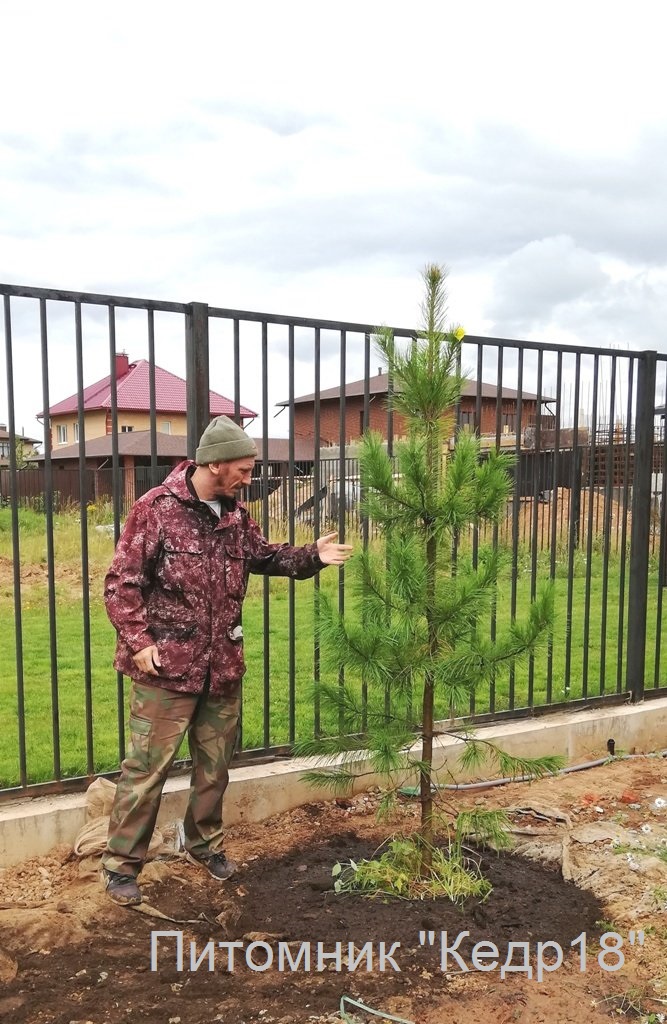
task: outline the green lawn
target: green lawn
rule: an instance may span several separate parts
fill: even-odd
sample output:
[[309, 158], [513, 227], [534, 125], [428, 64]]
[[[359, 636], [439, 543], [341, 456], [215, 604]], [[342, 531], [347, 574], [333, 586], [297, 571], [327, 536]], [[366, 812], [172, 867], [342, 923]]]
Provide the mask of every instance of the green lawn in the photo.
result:
[[[91, 556], [90, 660], [92, 717], [92, 752], [87, 752], [86, 705], [82, 601], [75, 585], [59, 586], [56, 610], [58, 707], [60, 722], [60, 770], [63, 777], [116, 769], [119, 762], [117, 686], [112, 664], [115, 634], [106, 617], [101, 598], [101, 575], [110, 558], [112, 541], [97, 534]], [[43, 579], [22, 584], [23, 660], [26, 758], [29, 783], [53, 778], [54, 767], [48, 601]], [[566, 675], [568, 640], [567, 607], [567, 562], [558, 562], [556, 579], [556, 619], [553, 644], [551, 698], [554, 702], [581, 697], [584, 657], [585, 562], [578, 553], [574, 563], [569, 680]], [[19, 748], [14, 613], [11, 580], [5, 573], [0, 590], [0, 621], [2, 628], [0, 651], [0, 720], [3, 726], [0, 747], [0, 787], [10, 787], [19, 782]], [[268, 581], [270, 612], [268, 639], [270, 673], [268, 715], [270, 744], [289, 743], [289, 581], [276, 579]], [[615, 692], [617, 684], [619, 597], [619, 561], [615, 557], [609, 570], [606, 637], [601, 636], [603, 581], [601, 555], [595, 555], [592, 561], [588, 655], [588, 695], [601, 692], [601, 650], [605, 656], [604, 692]], [[243, 725], [245, 749], [264, 745], [264, 682], [263, 579], [252, 578], [244, 610], [245, 647], [248, 670], [244, 685]], [[313, 580], [295, 583], [295, 736], [308, 736], [313, 730]], [[649, 604], [646, 683], [652, 686], [654, 675], [657, 587], [653, 573]], [[535, 659], [532, 703], [541, 705], [547, 701], [548, 653], [546, 649]], [[520, 560], [517, 589], [517, 614], [520, 618], [530, 598], [530, 560]], [[56, 532], [58, 559], [72, 558], [76, 545], [71, 526], [63, 521]], [[40, 535], [22, 529], [22, 562], [39, 563]], [[516, 668], [514, 707], [528, 705], [528, 664]], [[510, 577], [507, 571], [498, 593], [498, 628], [510, 618]], [[497, 680], [495, 706], [498, 710], [509, 707], [509, 678]], [[328, 569], [321, 576], [322, 585], [333, 595], [337, 588], [337, 572]], [[0, 555], [7, 554], [8, 534], [0, 518]], [[475, 709], [481, 713], [489, 709], [489, 694], [478, 694]], [[547, 556], [540, 556], [538, 579], [548, 576]], [[627, 575], [624, 615], [627, 619]]]

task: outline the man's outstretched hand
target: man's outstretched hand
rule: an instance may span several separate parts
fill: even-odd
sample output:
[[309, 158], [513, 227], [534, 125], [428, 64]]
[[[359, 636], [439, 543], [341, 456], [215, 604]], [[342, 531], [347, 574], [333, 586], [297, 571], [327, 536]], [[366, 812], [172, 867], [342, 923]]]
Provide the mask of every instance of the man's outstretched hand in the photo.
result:
[[352, 545], [340, 544], [336, 542], [338, 532], [334, 532], [317, 539], [318, 554], [322, 562], [327, 565], [343, 565], [352, 555], [353, 549]]

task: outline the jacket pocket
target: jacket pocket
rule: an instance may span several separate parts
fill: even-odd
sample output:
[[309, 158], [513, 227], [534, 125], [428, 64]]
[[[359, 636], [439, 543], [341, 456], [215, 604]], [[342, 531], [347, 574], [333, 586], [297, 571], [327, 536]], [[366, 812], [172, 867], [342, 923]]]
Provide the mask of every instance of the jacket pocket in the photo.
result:
[[159, 677], [167, 679], [179, 679], [189, 674], [197, 653], [197, 645], [195, 640], [191, 638], [178, 638], [172, 634], [167, 637], [157, 638], [157, 645], [161, 666], [159, 670]]
[[228, 544], [225, 548], [225, 560], [224, 569], [225, 591], [228, 596], [239, 600], [244, 600], [247, 584], [246, 565], [244, 552], [239, 546]]
[[192, 544], [179, 546], [170, 540], [166, 540], [161, 555], [156, 567], [156, 576], [162, 588], [179, 594], [198, 585], [204, 553], [201, 547]]

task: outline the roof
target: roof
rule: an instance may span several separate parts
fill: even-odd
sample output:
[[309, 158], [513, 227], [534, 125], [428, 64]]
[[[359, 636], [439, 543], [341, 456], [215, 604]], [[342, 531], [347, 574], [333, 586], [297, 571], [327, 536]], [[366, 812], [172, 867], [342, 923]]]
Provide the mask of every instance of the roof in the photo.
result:
[[[119, 411], [150, 411], [149, 364], [147, 360], [141, 359], [129, 364], [129, 370], [117, 379], [117, 407]], [[182, 378], [155, 365], [156, 413], [187, 413], [186, 382]], [[83, 411], [104, 410], [111, 409], [111, 376], [109, 375], [83, 390]], [[224, 414], [233, 417], [235, 412], [234, 402], [214, 391], [209, 391], [211, 416]], [[76, 393], [53, 406], [49, 410], [50, 417], [78, 412], [78, 397]], [[240, 414], [244, 419], [257, 417], [257, 413], [241, 405]]]
[[[26, 436], [17, 432], [15, 435], [17, 441], [22, 441], [29, 444], [41, 444], [40, 440]], [[5, 425], [0, 426], [0, 440], [7, 440], [10, 438], [10, 434]]]
[[[268, 461], [275, 462], [289, 462], [289, 440], [285, 438], [268, 438]], [[294, 462], [300, 462], [315, 461], [315, 438], [294, 438]], [[263, 438], [253, 438], [258, 450], [258, 459], [263, 459]]]
[[[386, 395], [388, 391], [388, 373], [381, 373], [369, 378], [369, 395]], [[363, 397], [365, 393], [365, 379], [345, 384], [345, 398]], [[497, 395], [497, 384], [482, 382], [480, 386], [481, 397], [496, 399]], [[477, 394], [477, 382], [469, 379], [464, 381], [461, 396], [475, 398]], [[331, 399], [339, 399], [341, 392], [340, 385], [320, 392], [320, 401]], [[518, 399], [518, 392], [512, 388], [502, 387], [501, 392], [501, 399]], [[293, 399], [295, 404], [314, 403], [316, 395], [313, 393]], [[522, 390], [522, 400], [530, 400], [537, 401], [537, 395]], [[553, 398], [544, 395], [540, 397], [542, 402], [554, 401]], [[282, 406], [288, 406], [290, 401], [283, 401], [276, 404]]]
[[[117, 434], [119, 455], [150, 456], [150, 431], [131, 431]], [[187, 437], [183, 435], [169, 434], [157, 432], [157, 456], [186, 458]], [[112, 434], [106, 434], [84, 441], [84, 454], [86, 458], [112, 457]], [[66, 445], [53, 447], [51, 453], [52, 461], [79, 459], [79, 443]], [[44, 461], [44, 455], [40, 454], [37, 461]]]
[[[150, 431], [131, 431], [117, 435], [119, 456], [150, 457]], [[164, 457], [187, 458], [187, 436], [170, 434], [157, 432], [157, 456]], [[107, 434], [84, 441], [84, 458], [112, 458], [112, 434]], [[272, 462], [287, 462], [289, 458], [288, 439], [268, 438], [268, 460]], [[295, 461], [313, 461], [315, 456], [313, 440], [297, 439], [295, 443]], [[52, 448], [52, 461], [79, 460], [79, 443]], [[261, 438], [253, 438], [258, 448], [258, 460], [263, 458], [263, 443]], [[44, 455], [40, 454], [34, 461], [44, 461]]]

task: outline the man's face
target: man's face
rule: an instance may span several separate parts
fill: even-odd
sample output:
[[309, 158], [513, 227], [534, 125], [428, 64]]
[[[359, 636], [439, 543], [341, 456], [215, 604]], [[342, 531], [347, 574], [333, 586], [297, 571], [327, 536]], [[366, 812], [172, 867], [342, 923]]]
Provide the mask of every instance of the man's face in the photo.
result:
[[250, 485], [255, 462], [253, 458], [246, 457], [236, 460], [209, 464], [215, 475], [215, 488], [217, 496], [233, 498], [245, 487]]

